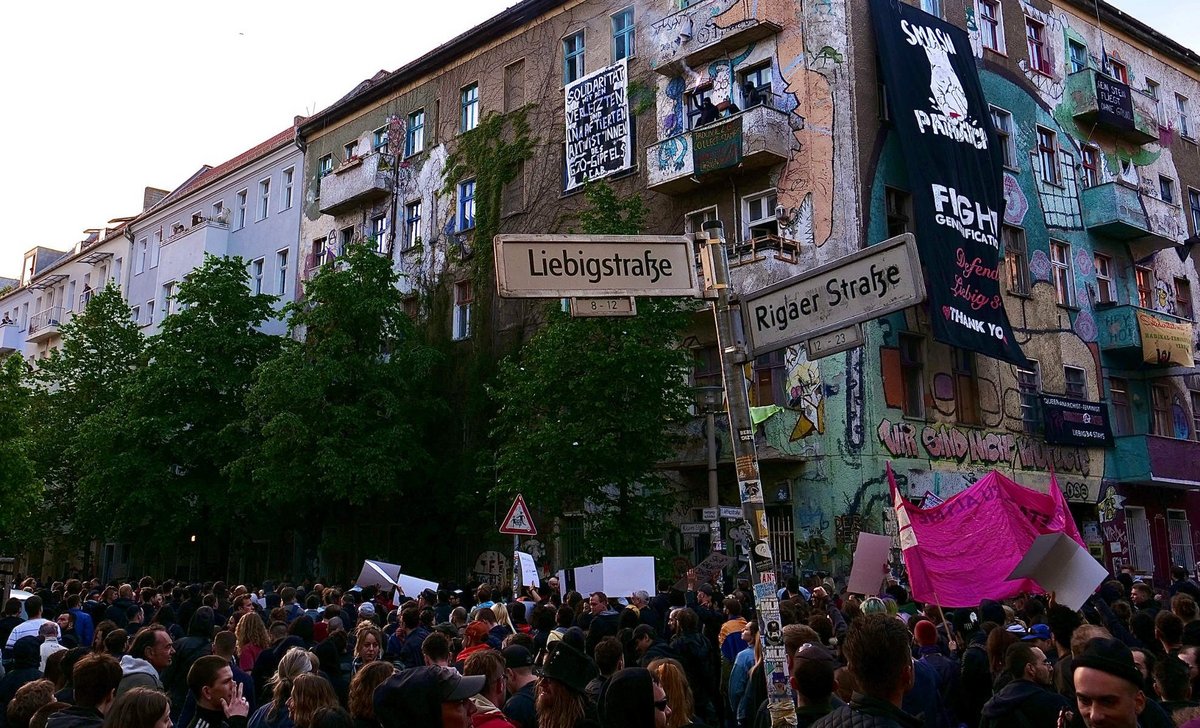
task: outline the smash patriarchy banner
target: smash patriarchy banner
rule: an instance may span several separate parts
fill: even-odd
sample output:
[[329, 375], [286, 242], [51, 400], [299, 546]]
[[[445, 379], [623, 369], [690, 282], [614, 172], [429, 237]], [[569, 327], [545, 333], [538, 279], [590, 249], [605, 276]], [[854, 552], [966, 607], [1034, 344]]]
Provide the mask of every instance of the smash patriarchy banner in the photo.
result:
[[907, 164], [918, 246], [925, 272], [935, 340], [1026, 367], [1030, 365], [1015, 340], [1000, 294], [999, 249], [1004, 208], [1002, 162], [966, 32], [912, 6], [892, 0], [870, 0], [880, 67], [891, 115]]
[[618, 62], [579, 79], [565, 86], [566, 160], [565, 189], [569, 191], [591, 181], [633, 167], [633, 145], [627, 92], [628, 74], [626, 58]]
[[937, 506], [921, 509], [901, 497], [889, 462], [887, 472], [892, 502], [897, 518], [898, 538], [909, 577], [913, 599], [946, 607], [976, 607], [984, 598], [999, 600], [1024, 592], [1042, 592], [1042, 588], [1031, 579], [1008, 579], [1038, 536], [1061, 532], [1080, 545], [1084, 545], [1060, 488], [1052, 474], [1048, 494], [1035, 491], [992, 471], [970, 487]]

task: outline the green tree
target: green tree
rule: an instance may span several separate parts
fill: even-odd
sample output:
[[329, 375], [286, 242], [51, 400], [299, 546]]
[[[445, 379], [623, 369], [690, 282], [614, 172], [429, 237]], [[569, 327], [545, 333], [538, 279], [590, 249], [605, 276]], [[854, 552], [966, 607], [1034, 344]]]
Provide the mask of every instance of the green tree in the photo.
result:
[[[497, 495], [505, 498], [521, 492], [534, 507], [548, 513], [587, 511], [584, 557], [594, 559], [606, 555], [659, 555], [663, 550], [664, 527], [670, 504], [664, 477], [655, 466], [673, 452], [672, 424], [684, 420], [691, 398], [687, 383], [692, 358], [677, 346], [689, 317], [689, 304], [665, 299], [638, 299], [638, 315], [627, 318], [571, 318], [556, 305], [549, 308], [548, 322], [518, 353], [502, 362], [493, 395], [499, 406], [493, 435], [497, 450]], [[641, 231], [645, 214], [640, 197], [620, 198], [609, 185], [601, 183], [587, 188], [588, 209], [579, 216], [586, 232], [594, 234], [635, 234]]]
[[240, 427], [246, 416], [245, 400], [256, 367], [278, 354], [281, 340], [255, 328], [273, 315], [274, 296], [250, 293], [245, 263], [242, 259], [209, 257], [180, 284], [170, 304], [175, 311], [163, 320], [161, 333], [148, 342], [146, 365], [129, 378], [112, 403], [83, 420], [79, 436], [82, 471], [79, 495], [94, 532], [126, 539], [133, 536], [167, 545], [190, 532], [219, 537], [247, 524], [253, 515], [245, 506], [250, 500], [245, 489], [229, 480], [226, 470], [249, 446]]
[[423, 489], [415, 486], [433, 465], [424, 445], [432, 422], [443, 409], [430, 394], [440, 355], [417, 339], [411, 319], [404, 311], [404, 297], [397, 287], [398, 276], [387, 259], [362, 244], [351, 246], [335, 264], [322, 267], [306, 285], [306, 298], [288, 307], [290, 329], [304, 332], [303, 341], [290, 341], [280, 356], [260, 366], [249, 396], [245, 431], [258, 445], [235, 465], [234, 471], [252, 479], [261, 495], [276, 505], [305, 509], [340, 501], [360, 506], [388, 494], [421, 500]]
[[21, 356], [15, 355], [0, 361], [0, 550], [28, 544], [30, 538], [37, 538], [34, 515], [40, 501], [42, 487], [27, 452], [29, 444], [29, 404], [30, 392], [26, 385], [26, 366]]

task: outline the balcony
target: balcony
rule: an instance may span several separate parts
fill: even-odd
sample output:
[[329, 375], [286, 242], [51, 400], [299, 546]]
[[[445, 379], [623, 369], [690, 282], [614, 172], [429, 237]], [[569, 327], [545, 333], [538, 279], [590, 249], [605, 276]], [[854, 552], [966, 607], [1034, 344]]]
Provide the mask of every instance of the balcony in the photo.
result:
[[767, 167], [788, 161], [793, 137], [786, 113], [767, 106], [756, 106], [713, 123], [661, 141], [647, 148], [648, 187], [666, 194], [678, 194], [694, 191], [698, 184], [704, 184], [704, 177], [712, 172], [733, 168], [746, 170]]
[[320, 210], [321, 214], [336, 215], [349, 210], [366, 205], [389, 195], [392, 189], [393, 173], [389, 167], [390, 157], [380, 153], [373, 153], [354, 160], [345, 162], [336, 170], [320, 179]]
[[[1139, 367], [1153, 366], [1143, 360], [1143, 332], [1138, 320], [1138, 313], [1151, 317], [1173, 328], [1183, 326], [1192, 327], [1189, 320], [1161, 312], [1130, 305], [1106, 306], [1100, 303], [1095, 311], [1098, 332], [1097, 341], [1102, 352], [1127, 359], [1124, 363]], [[1183, 346], [1190, 348], [1191, 333], [1183, 332], [1177, 338], [1190, 340]], [[1162, 332], [1155, 332], [1161, 341]]]
[[686, 68], [694, 68], [720, 57], [731, 56], [738, 49], [778, 33], [784, 18], [725, 19], [721, 7], [729, 4], [720, 0], [704, 0], [693, 4], [653, 24], [650, 31], [651, 43], [651, 64], [657, 72], [669, 76], [680, 76]]
[[35, 314], [30, 317], [26, 341], [30, 343], [39, 342], [59, 334], [59, 328], [63, 320], [63, 307], [51, 307]]
[[11, 323], [0, 325], [0, 356], [4, 356], [22, 351], [25, 341], [17, 325]]
[[1115, 437], [1115, 451], [1106, 464], [1105, 478], [1120, 482], [1200, 486], [1200, 473], [1195, 466], [1200, 460], [1200, 442], [1147, 434]]
[[213, 219], [201, 219], [197, 224], [176, 233], [162, 242], [159, 253], [160, 281], [180, 280], [194, 269], [203, 265], [206, 253], [220, 258], [228, 255], [229, 227], [226, 223]]
[[1084, 227], [1093, 233], [1112, 239], [1131, 243], [1135, 258], [1140, 258], [1159, 250], [1177, 247], [1188, 235], [1178, 207], [1153, 196], [1143, 193], [1137, 188], [1122, 182], [1109, 182], [1082, 190], [1082, 209]]
[[1159, 128], [1156, 102], [1150, 96], [1096, 70], [1090, 68], [1068, 75], [1066, 82], [1066, 94], [1074, 108], [1074, 118], [1079, 127], [1086, 132], [1093, 128], [1106, 130], [1121, 139], [1136, 145], [1159, 141]]

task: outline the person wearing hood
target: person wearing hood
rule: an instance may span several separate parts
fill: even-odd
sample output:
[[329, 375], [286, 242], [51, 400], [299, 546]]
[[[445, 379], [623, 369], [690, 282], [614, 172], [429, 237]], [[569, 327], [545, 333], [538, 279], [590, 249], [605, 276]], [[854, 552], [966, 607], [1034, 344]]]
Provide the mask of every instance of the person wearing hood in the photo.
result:
[[320, 672], [328, 681], [333, 688], [340, 702], [344, 704], [348, 697], [350, 677], [343, 672], [341, 653], [335, 640], [330, 638], [313, 647], [310, 652], [317, 657]]
[[47, 723], [47, 728], [101, 728], [105, 715], [115, 699], [116, 690], [122, 678], [121, 667], [114, 658], [105, 654], [90, 654], [80, 659], [73, 668], [74, 690], [74, 706], [51, 715]]
[[184, 706], [188, 690], [188, 674], [193, 664], [200, 658], [211, 654], [213, 629], [215, 618], [214, 611], [210, 607], [202, 606], [194, 611], [191, 618], [187, 636], [175, 642], [175, 655], [170, 666], [163, 675], [163, 683], [171, 700], [172, 716], [173, 721], [177, 721]]
[[1003, 728], [1030, 725], [1056, 725], [1061, 710], [1071, 710], [1072, 706], [1067, 699], [1051, 690], [1052, 680], [1051, 665], [1042, 650], [1025, 642], [1018, 642], [1009, 646], [1005, 655], [1005, 671], [1013, 678], [983, 706], [980, 724], [981, 728]]
[[123, 656], [120, 663], [123, 676], [117, 691], [118, 697], [135, 687], [146, 687], [164, 691], [162, 675], [170, 665], [175, 653], [175, 646], [166, 629], [161, 625], [153, 624], [139, 632], [133, 641], [129, 653]]
[[[34, 636], [26, 636], [17, 640], [12, 648], [13, 666], [0, 681], [0, 706], [7, 706], [14, 696], [19, 688], [25, 684], [41, 678], [43, 673], [39, 669], [41, 660], [39, 639]], [[2, 726], [4, 720], [0, 720]]]

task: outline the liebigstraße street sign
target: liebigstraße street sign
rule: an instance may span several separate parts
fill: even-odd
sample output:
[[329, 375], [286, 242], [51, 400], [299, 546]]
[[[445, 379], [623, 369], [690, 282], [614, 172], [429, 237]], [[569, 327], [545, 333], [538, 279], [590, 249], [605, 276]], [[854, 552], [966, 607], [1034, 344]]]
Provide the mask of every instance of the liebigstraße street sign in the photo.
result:
[[494, 252], [499, 296], [507, 298], [536, 298], [646, 296], [699, 297], [694, 239], [687, 236], [551, 235], [501, 234], [494, 238]]
[[906, 233], [839, 259], [813, 270], [742, 296], [742, 319], [755, 356], [767, 353], [912, 306], [925, 300], [925, 290], [914, 235]]

